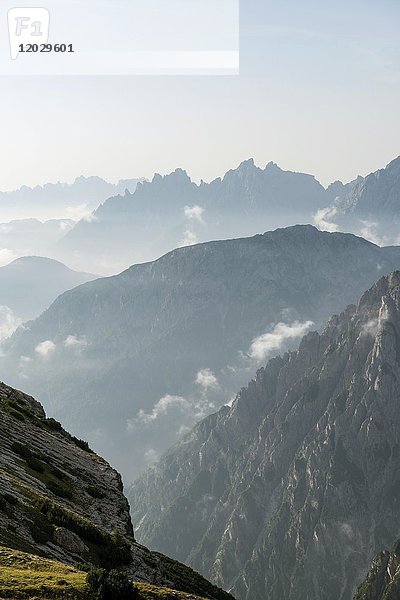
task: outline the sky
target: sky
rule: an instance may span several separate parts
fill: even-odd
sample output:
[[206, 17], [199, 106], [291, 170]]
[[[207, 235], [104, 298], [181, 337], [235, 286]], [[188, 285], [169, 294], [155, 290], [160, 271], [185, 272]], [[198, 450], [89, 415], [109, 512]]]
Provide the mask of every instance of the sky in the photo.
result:
[[[255, 0], [242, 0], [240, 10], [240, 75], [50, 76], [0, 76], [0, 191], [52, 181], [71, 181], [80, 175], [98, 175], [110, 181], [138, 176], [151, 177], [155, 171], [164, 174], [182, 166], [196, 181], [213, 179], [251, 156], [260, 167], [272, 160], [285, 169], [312, 173], [325, 185], [337, 179], [348, 181], [382, 167], [399, 154], [400, 124], [399, 112], [400, 100], [400, 5], [397, 1], [345, 0], [317, 2], [313, 0], [274, 2]], [[171, 7], [176, 0], [158, 0], [161, 5]], [[102, 3], [107, 9], [113, 11], [116, 3]]]

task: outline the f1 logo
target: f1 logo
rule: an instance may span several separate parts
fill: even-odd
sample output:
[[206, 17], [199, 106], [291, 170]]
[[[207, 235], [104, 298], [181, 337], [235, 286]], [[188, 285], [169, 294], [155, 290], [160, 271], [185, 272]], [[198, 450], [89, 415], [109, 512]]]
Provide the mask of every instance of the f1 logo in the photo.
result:
[[8, 24], [10, 45], [11, 57], [13, 61], [18, 57], [20, 45], [30, 43], [47, 43], [49, 35], [50, 16], [49, 11], [45, 8], [28, 7], [24, 8], [13, 8], [8, 11]]

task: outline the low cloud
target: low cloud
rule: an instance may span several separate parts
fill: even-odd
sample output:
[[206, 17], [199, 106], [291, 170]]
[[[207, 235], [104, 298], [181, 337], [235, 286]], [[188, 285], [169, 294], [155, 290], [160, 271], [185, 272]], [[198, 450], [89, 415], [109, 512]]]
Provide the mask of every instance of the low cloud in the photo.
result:
[[35, 352], [44, 358], [47, 358], [55, 351], [56, 347], [55, 343], [50, 340], [46, 340], [38, 344], [35, 348]]
[[208, 368], [201, 370], [197, 372], [195, 383], [206, 391], [211, 388], [218, 388], [219, 386], [218, 380], [214, 373]]
[[0, 340], [10, 337], [22, 322], [23, 321], [16, 316], [11, 308], [5, 305], [0, 305]]
[[67, 207], [65, 213], [65, 217], [74, 221], [83, 220], [89, 222], [97, 220], [97, 218], [91, 208], [89, 208], [87, 204], [79, 204], [81, 205]]
[[133, 430], [138, 424], [149, 424], [164, 416], [169, 413], [171, 409], [177, 409], [182, 412], [185, 412], [191, 404], [186, 399], [180, 396], [176, 396], [167, 394], [160, 399], [154, 406], [151, 412], [147, 414], [142, 408], [134, 419], [128, 421], [128, 430]]
[[191, 427], [187, 425], [184, 424], [179, 427], [179, 428], [176, 435], [180, 438], [182, 437], [191, 431]]
[[339, 524], [339, 529], [348, 539], [353, 540], [355, 537], [352, 527], [349, 523], [342, 522], [344, 523]]
[[278, 323], [271, 332], [262, 335], [254, 339], [253, 340], [249, 349], [248, 354], [251, 358], [260, 362], [264, 360], [273, 352], [280, 350], [282, 346], [287, 340], [302, 337], [315, 324], [311, 321], [302, 322], [296, 321], [291, 324], [287, 324], [282, 322]]
[[15, 252], [9, 249], [5, 248], [0, 248], [0, 267], [8, 264], [17, 258], [18, 256]]
[[154, 463], [158, 460], [159, 456], [159, 454], [155, 449], [151, 448], [144, 453], [144, 457], [147, 464], [150, 465]]
[[236, 398], [236, 395], [232, 396], [226, 403], [225, 401], [225, 406], [227, 406], [231, 408]]
[[187, 228], [184, 232], [184, 236], [180, 246], [188, 246], [196, 244], [199, 240], [198, 236], [194, 230], [196, 223], [204, 226], [206, 224], [203, 217], [205, 209], [197, 205], [192, 206], [184, 206], [184, 216], [186, 220], [186, 226]]
[[198, 238], [196, 234], [192, 231], [187, 229], [184, 233], [184, 237], [181, 243], [181, 246], [190, 246], [195, 244], [198, 243]]
[[361, 220], [362, 226], [360, 229], [360, 235], [366, 239], [379, 246], [383, 246], [386, 245], [387, 240], [383, 237], [379, 235], [378, 231], [379, 223], [365, 220]]
[[361, 333], [364, 335], [369, 335], [374, 337], [377, 335], [379, 326], [379, 319], [377, 318], [373, 318], [363, 325], [362, 328]]
[[208, 399], [206, 395], [202, 392], [201, 396], [195, 396], [188, 399], [181, 396], [168, 394], [164, 396], [155, 404], [150, 412], [140, 409], [135, 417], [127, 421], [127, 430], [130, 432], [136, 431], [138, 427], [159, 425], [165, 426], [165, 419], [169, 419], [169, 424], [173, 418], [173, 424], [178, 427], [177, 435], [180, 435], [184, 433], [194, 425], [198, 421], [210, 414], [215, 408], [215, 404]]
[[20, 378], [25, 380], [29, 379], [29, 366], [33, 359], [32, 358], [27, 356], [21, 355], [19, 361], [19, 376]]
[[327, 207], [319, 210], [313, 215], [313, 219], [314, 223], [319, 229], [323, 231], [334, 232], [338, 231], [338, 225], [331, 220], [337, 215], [337, 208], [333, 206], [331, 207]]
[[74, 225], [69, 221], [60, 221], [59, 225], [60, 229], [62, 232], [66, 232], [70, 231], [73, 227]]
[[70, 335], [65, 339], [64, 343], [64, 347], [79, 350], [87, 346], [88, 344], [85, 336], [80, 337], [72, 335]]
[[203, 213], [204, 215], [205, 209], [197, 205], [195, 205], [191, 207], [187, 206], [184, 207], [184, 214], [187, 219], [192, 220], [198, 221], [199, 223], [204, 224]]

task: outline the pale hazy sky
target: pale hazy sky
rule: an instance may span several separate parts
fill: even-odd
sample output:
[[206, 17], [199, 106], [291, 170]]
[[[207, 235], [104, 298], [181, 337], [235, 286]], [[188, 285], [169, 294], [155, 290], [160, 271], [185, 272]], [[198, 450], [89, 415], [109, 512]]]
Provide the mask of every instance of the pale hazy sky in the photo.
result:
[[289, 0], [280, 3], [256, 0], [241, 0], [241, 76], [27, 77], [0, 77], [0, 191], [50, 181], [70, 181], [79, 175], [98, 175], [110, 180], [165, 173], [182, 166], [196, 179], [213, 179], [252, 155], [261, 167], [272, 159], [284, 168], [314, 173], [324, 184], [336, 179], [348, 180], [382, 167], [400, 153], [400, 3], [396, 0], [323, 0]]

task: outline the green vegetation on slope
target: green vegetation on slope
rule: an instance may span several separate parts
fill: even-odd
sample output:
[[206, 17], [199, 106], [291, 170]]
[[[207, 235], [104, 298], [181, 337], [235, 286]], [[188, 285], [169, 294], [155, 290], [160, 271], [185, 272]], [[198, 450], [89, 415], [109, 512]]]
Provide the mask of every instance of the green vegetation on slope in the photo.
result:
[[[78, 600], [95, 600], [97, 596], [90, 592], [86, 582], [88, 574], [70, 566], [54, 561], [6, 548], [0, 547], [0, 598], [19, 600], [59, 600], [63, 599]], [[137, 591], [137, 600], [205, 600], [202, 597], [195, 595], [144, 583], [135, 582], [134, 587]]]
[[69, 598], [73, 599], [88, 598], [85, 593], [86, 587], [86, 574], [66, 565], [10, 549], [0, 547], [0, 598], [24, 599], [33, 598], [48, 599]]

